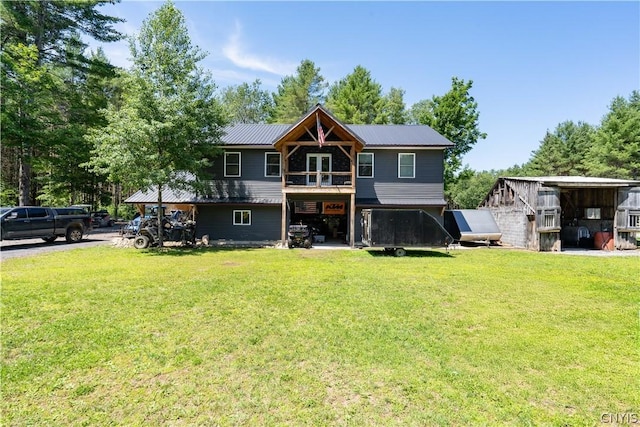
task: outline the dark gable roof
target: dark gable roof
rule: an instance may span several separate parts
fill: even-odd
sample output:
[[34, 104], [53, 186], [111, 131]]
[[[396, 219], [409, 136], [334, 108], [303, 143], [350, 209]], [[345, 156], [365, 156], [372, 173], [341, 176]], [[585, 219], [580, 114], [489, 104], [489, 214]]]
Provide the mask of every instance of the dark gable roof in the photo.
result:
[[[400, 146], [423, 147], [448, 147], [454, 144], [428, 126], [422, 125], [344, 125], [364, 141], [368, 147], [395, 147]], [[222, 140], [224, 145], [264, 146], [273, 144], [280, 136], [291, 128], [291, 124], [236, 124], [226, 128]]]
[[453, 146], [453, 143], [437, 132], [428, 126], [424, 125], [345, 125], [364, 140], [368, 146], [427, 146], [444, 147]]
[[225, 128], [225, 135], [223, 135], [222, 140], [225, 145], [271, 145], [277, 138], [292, 126], [288, 124], [236, 124]]

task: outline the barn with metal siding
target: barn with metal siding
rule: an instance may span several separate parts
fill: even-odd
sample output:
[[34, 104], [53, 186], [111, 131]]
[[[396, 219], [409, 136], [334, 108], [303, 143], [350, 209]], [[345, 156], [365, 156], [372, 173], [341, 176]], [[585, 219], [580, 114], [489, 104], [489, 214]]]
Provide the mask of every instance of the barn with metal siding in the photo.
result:
[[637, 249], [640, 236], [640, 181], [589, 177], [559, 176], [557, 177], [503, 177], [498, 179], [480, 206], [491, 211], [502, 234], [502, 242], [513, 246], [542, 251], [560, 250], [564, 248], [577, 247], [611, 250]]

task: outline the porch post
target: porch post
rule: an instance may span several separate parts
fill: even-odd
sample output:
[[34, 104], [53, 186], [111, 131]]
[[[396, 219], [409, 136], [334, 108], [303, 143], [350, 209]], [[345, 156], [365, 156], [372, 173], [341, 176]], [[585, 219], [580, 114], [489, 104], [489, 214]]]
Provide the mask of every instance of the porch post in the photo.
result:
[[351, 248], [355, 248], [355, 219], [356, 209], [355, 202], [356, 198], [355, 197], [355, 193], [351, 193], [350, 198], [350, 235], [349, 240], [350, 238], [350, 244]]
[[286, 226], [287, 220], [287, 195], [283, 190], [282, 197], [281, 230], [281, 239], [283, 248], [286, 245], [287, 241], [287, 224]]

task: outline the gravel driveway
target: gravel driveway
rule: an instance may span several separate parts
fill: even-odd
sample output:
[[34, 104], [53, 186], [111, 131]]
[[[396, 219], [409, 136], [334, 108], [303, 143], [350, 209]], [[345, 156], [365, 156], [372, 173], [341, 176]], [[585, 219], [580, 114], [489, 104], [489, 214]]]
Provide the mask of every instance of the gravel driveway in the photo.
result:
[[95, 246], [109, 244], [116, 238], [120, 236], [119, 231], [121, 226], [117, 225], [109, 228], [98, 228], [93, 230], [89, 235], [85, 236], [81, 242], [72, 244], [67, 244], [64, 238], [59, 238], [52, 243], [47, 243], [40, 239], [9, 240], [0, 242], [0, 259], [2, 260], [19, 257], [31, 256], [44, 253], [90, 247]]

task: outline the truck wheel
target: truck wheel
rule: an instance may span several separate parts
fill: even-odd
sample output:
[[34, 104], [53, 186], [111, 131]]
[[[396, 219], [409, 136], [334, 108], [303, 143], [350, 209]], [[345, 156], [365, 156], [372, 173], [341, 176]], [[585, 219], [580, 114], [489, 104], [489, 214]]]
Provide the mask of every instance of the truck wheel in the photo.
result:
[[134, 242], [134, 247], [137, 249], [144, 249], [149, 247], [150, 240], [149, 239], [146, 235], [140, 235], [135, 237]]
[[115, 224], [114, 220], [109, 220], [108, 225], [108, 227], [113, 227]]
[[68, 244], [69, 243], [76, 243], [81, 241], [83, 234], [82, 230], [80, 228], [74, 227], [69, 229], [68, 229], [65, 237]]
[[406, 255], [406, 250], [403, 248], [396, 248], [394, 252], [394, 255], [397, 257], [402, 257]]
[[48, 243], [50, 243], [54, 242], [57, 238], [57, 236], [53, 235], [55, 236], [44, 237], [41, 239]]

